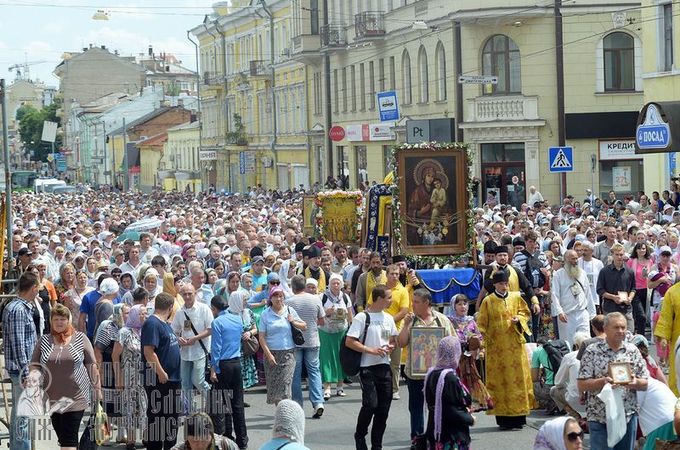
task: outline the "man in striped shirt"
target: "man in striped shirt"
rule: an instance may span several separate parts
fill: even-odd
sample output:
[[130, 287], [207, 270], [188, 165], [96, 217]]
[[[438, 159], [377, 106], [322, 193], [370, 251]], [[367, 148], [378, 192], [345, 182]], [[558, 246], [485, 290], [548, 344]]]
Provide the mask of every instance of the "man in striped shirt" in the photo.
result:
[[[33, 300], [37, 297], [40, 285], [37, 273], [31, 272], [24, 272], [19, 279], [18, 293], [17, 297], [9, 302], [5, 308], [2, 316], [4, 343], [5, 367], [12, 382], [12, 399], [15, 406], [23, 390], [22, 383], [22, 375], [30, 360], [37, 341], [37, 332], [39, 321], [39, 315]], [[16, 418], [16, 408], [12, 407], [10, 422], [10, 448], [16, 450], [29, 450], [31, 446], [27, 418]]]

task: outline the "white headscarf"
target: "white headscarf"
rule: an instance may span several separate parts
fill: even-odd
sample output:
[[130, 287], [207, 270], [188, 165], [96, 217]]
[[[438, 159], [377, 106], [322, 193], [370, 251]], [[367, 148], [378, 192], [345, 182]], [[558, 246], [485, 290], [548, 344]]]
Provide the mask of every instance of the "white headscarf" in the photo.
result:
[[571, 417], [564, 416], [545, 422], [540, 429], [535, 441], [533, 449], [536, 450], [567, 450], [564, 441], [564, 429], [567, 421]]
[[275, 414], [273, 432], [273, 437], [287, 437], [292, 441], [304, 445], [305, 421], [305, 417], [304, 412], [300, 405], [294, 401], [289, 399], [284, 399], [279, 402]]
[[233, 314], [241, 316], [242, 319], [246, 325], [250, 321], [248, 311], [245, 310], [244, 305], [244, 301], [248, 295], [247, 291], [239, 289], [229, 294], [228, 299], [228, 311]]

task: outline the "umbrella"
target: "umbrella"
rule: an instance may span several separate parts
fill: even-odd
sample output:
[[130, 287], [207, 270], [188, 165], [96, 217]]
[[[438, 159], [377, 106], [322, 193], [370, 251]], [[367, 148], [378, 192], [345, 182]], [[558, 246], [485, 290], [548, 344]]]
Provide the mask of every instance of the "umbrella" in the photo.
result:
[[152, 218], [145, 218], [133, 223], [126, 227], [125, 232], [136, 231], [138, 232], [145, 231], [160, 227], [163, 222], [161, 219], [150, 217]]
[[118, 242], [122, 242], [128, 239], [130, 239], [134, 241], [138, 241], [140, 237], [140, 232], [136, 231], [126, 231], [116, 238], [117, 243]]

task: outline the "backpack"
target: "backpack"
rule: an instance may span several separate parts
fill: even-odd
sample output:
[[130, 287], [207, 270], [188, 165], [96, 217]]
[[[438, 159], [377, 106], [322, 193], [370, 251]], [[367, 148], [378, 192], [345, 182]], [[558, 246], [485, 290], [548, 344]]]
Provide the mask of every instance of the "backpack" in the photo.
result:
[[544, 344], [543, 348], [547, 354], [549, 363], [548, 369], [552, 371], [554, 375], [556, 374], [561, 364], [563, 357], [570, 351], [568, 343], [564, 340], [555, 339], [557, 340], [551, 340]]
[[[342, 298], [346, 308], [349, 308], [350, 306], [349, 298], [347, 294], [343, 292], [342, 294], [341, 292]], [[325, 293], [323, 293], [321, 300], [322, 307], [325, 303], [325, 302], [328, 298], [327, 294]]]
[[[360, 370], [361, 361], [362, 357], [362, 353], [350, 348], [346, 345], [348, 337], [347, 337], [346, 333], [340, 344], [339, 357], [340, 364], [344, 373], [348, 376], [354, 376], [358, 374]], [[365, 316], [365, 323], [362, 335], [360, 340], [362, 344], [365, 344], [367, 333], [370, 323], [370, 315], [366, 312], [362, 312]]]

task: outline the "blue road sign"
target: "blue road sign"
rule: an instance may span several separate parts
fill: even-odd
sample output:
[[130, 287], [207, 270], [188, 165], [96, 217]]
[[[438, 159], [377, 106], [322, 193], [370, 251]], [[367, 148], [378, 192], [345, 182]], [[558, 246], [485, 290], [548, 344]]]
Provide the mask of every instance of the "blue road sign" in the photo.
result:
[[239, 168], [240, 174], [245, 174], [246, 172], [246, 157], [245, 152], [239, 152]]
[[640, 150], [659, 149], [665, 149], [669, 147], [671, 137], [670, 128], [668, 124], [664, 122], [655, 104], [649, 104], [647, 108], [644, 122], [637, 127], [636, 134], [637, 145]]
[[553, 173], [570, 172], [574, 171], [573, 154], [573, 147], [551, 147], [549, 150], [549, 171]]
[[377, 97], [380, 120], [381, 122], [388, 121], [395, 121], [399, 120], [399, 112], [396, 91], [385, 91], [377, 93]]
[[65, 172], [67, 171], [67, 167], [66, 158], [63, 154], [59, 153], [54, 154], [56, 169], [59, 172]]

